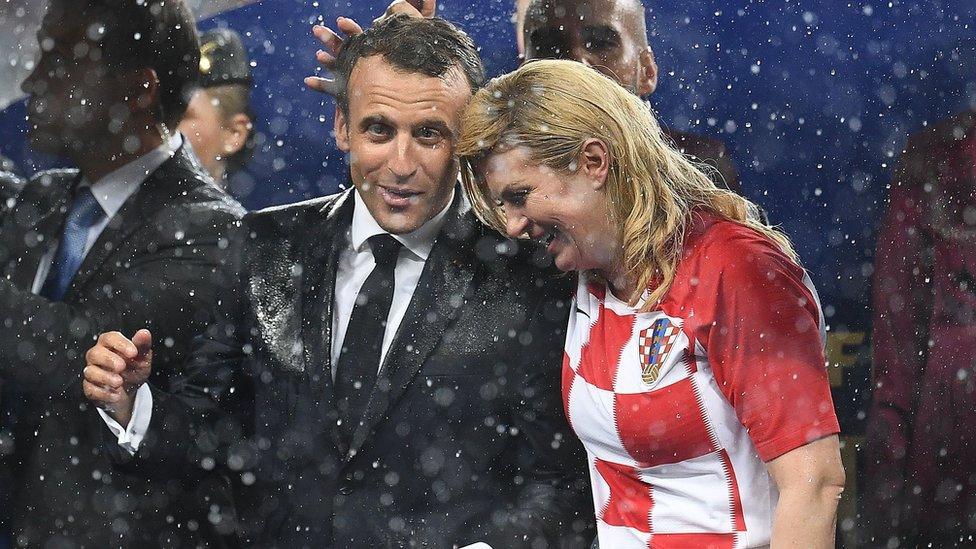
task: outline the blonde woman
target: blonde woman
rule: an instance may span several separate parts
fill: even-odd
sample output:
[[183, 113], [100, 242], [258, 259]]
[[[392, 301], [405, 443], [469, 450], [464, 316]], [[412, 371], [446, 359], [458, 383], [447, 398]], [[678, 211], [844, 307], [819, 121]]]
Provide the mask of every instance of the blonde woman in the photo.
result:
[[753, 220], [751, 202], [716, 185], [664, 141], [649, 107], [610, 80], [582, 64], [568, 61], [537, 61], [497, 79], [476, 94], [464, 116], [458, 152], [465, 167], [465, 187], [481, 220], [510, 236], [542, 240], [560, 270], [579, 272], [574, 313], [570, 319], [563, 373], [564, 402], [570, 423], [588, 450], [600, 545], [613, 548], [642, 547], [667, 548], [832, 547], [837, 505], [844, 483], [834, 411], [822, 351], [823, 323], [815, 293], [786, 236]]

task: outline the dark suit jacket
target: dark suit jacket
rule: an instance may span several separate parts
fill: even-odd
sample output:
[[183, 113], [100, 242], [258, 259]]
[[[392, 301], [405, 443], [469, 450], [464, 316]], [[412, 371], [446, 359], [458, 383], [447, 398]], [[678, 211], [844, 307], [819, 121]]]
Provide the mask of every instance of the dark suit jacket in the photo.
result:
[[12, 200], [20, 191], [24, 184], [24, 181], [14, 173], [0, 169], [0, 221], [8, 210], [8, 201]]
[[[13, 522], [15, 537], [27, 545], [107, 547], [113, 545], [182, 546], [214, 535], [205, 511], [201, 513], [180, 484], [154, 484], [113, 471], [102, 450], [106, 427], [94, 408], [86, 403], [80, 385], [85, 353], [100, 332], [117, 329], [129, 335], [147, 326], [155, 337], [154, 382], [165, 388], [186, 354], [187, 340], [204, 329], [214, 303], [219, 264], [244, 212], [238, 204], [217, 188], [190, 153], [182, 149], [148, 177], [107, 226], [83, 262], [62, 302], [53, 302], [30, 292], [38, 265], [51, 240], [59, 237], [73, 187], [80, 180], [76, 169], [38, 173], [23, 190], [0, 230], [0, 379], [13, 385], [25, 401], [15, 427], [13, 454], [5, 457], [4, 469], [16, 478], [12, 504], [2, 510]], [[188, 527], [189, 520], [197, 520], [199, 527]]]
[[484, 540], [499, 548], [584, 544], [592, 537], [593, 513], [581, 448], [565, 421], [560, 392], [560, 373], [570, 293], [565, 280], [548, 278], [550, 273], [530, 264], [525, 252], [508, 256], [499, 252], [514, 247], [461, 211], [461, 191], [427, 261], [417, 289], [387, 355], [361, 426], [347, 448], [336, 428], [330, 349], [335, 268], [355, 204], [349, 193], [252, 214], [246, 220], [237, 288], [223, 301], [219, 321], [196, 344], [187, 379], [175, 397], [154, 389], [153, 417], [145, 440], [133, 460], [120, 449], [117, 454], [121, 468], [164, 477], [199, 474], [200, 464], [225, 466], [239, 479], [240, 529], [249, 545], [291, 547], [444, 547]]
[[663, 128], [663, 133], [672, 140], [678, 150], [695, 161], [709, 166], [714, 169], [707, 172], [718, 186], [743, 194], [738, 173], [725, 146], [721, 141], [700, 135], [668, 128]]

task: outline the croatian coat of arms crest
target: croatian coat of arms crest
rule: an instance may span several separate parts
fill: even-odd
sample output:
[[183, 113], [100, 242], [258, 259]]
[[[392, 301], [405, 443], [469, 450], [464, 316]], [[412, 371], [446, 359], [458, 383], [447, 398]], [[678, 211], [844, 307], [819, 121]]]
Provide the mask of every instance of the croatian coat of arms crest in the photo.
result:
[[642, 381], [646, 384], [653, 384], [660, 375], [661, 369], [677, 338], [680, 328], [667, 318], [663, 318], [655, 321], [652, 326], [643, 330], [639, 334], [638, 347], [642, 369]]

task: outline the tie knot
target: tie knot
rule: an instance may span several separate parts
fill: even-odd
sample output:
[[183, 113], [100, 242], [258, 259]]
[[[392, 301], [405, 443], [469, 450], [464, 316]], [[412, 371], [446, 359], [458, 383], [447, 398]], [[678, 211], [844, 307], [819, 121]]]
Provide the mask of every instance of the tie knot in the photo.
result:
[[92, 192], [90, 187], [81, 187], [77, 192], [68, 217], [68, 222], [76, 226], [88, 228], [95, 224], [105, 213]]
[[368, 239], [376, 265], [382, 267], [387, 267], [395, 265], [399, 252], [402, 247], [402, 243], [388, 234], [380, 234], [372, 236]]

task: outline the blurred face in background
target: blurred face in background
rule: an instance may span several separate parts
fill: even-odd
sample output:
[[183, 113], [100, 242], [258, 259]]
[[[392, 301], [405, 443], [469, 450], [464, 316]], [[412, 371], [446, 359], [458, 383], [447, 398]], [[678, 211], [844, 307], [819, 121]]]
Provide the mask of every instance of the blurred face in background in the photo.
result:
[[245, 147], [251, 128], [251, 121], [247, 114], [228, 112], [219, 89], [202, 88], [195, 91], [178, 129], [187, 137], [203, 166], [216, 181], [221, 181], [226, 173], [227, 159]]
[[350, 75], [348, 86], [349, 108], [348, 117], [338, 108], [335, 121], [335, 132], [338, 147], [348, 154], [352, 181], [370, 212], [383, 229], [393, 234], [412, 232], [434, 217], [447, 206], [457, 181], [458, 164], [454, 156], [460, 116], [471, 96], [470, 87], [462, 71], [455, 67], [440, 78], [400, 71], [380, 56], [369, 56], [358, 60]]
[[112, 74], [101, 60], [102, 52], [97, 43], [99, 30], [96, 21], [57, 17], [49, 12], [36, 36], [40, 47], [40, 56], [33, 71], [22, 84], [23, 91], [29, 95], [28, 106], [29, 139], [32, 146], [45, 152], [58, 155], [69, 155], [86, 149], [112, 129], [110, 118], [126, 116], [124, 99], [120, 94], [119, 77]]
[[530, 3], [525, 14], [522, 32], [525, 60], [542, 59], [566, 59], [581, 62], [596, 69], [615, 80], [634, 94], [644, 96], [653, 92], [657, 83], [657, 68], [652, 51], [647, 43], [643, 10], [639, 0], [537, 0]]

